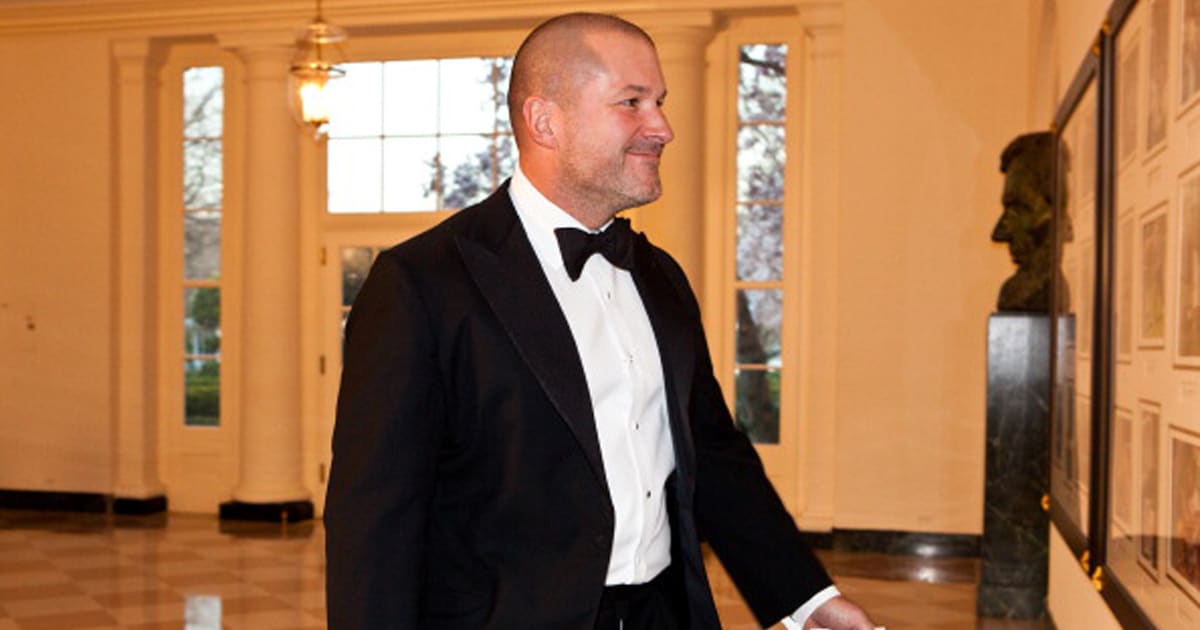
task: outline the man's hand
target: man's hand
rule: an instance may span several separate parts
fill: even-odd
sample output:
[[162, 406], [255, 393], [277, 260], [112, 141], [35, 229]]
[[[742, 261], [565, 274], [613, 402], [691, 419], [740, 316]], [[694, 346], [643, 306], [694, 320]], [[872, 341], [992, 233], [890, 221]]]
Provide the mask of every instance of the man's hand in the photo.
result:
[[830, 630], [875, 630], [876, 627], [861, 608], [843, 596], [838, 596], [821, 605], [812, 614], [805, 625], [805, 629], [826, 628]]

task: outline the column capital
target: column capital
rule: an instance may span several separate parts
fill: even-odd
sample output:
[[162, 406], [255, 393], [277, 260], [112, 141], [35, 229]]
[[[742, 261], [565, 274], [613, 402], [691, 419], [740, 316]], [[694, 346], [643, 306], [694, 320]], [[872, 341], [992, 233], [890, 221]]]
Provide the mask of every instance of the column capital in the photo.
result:
[[645, 29], [655, 41], [661, 62], [665, 64], [678, 61], [689, 63], [698, 62], [697, 67], [703, 69], [704, 49], [716, 33], [716, 15], [710, 11], [695, 10], [697, 11], [672, 11], [633, 13], [628, 15], [629, 19]]
[[825, 33], [834, 33], [840, 31], [844, 24], [844, 0], [801, 0], [796, 7], [796, 11], [805, 30], [818, 35]]
[[160, 48], [149, 38], [130, 38], [114, 40], [111, 47], [112, 57], [116, 65], [116, 74], [118, 82], [122, 84], [157, 84], [154, 70], [161, 57]]
[[692, 10], [688, 11], [657, 11], [631, 12], [622, 16], [640, 26], [656, 40], [659, 45], [686, 42], [705, 44], [712, 38], [716, 31], [717, 18], [714, 12], [705, 10]]
[[294, 29], [265, 29], [259, 30], [218, 33], [216, 37], [218, 45], [244, 57], [257, 54], [268, 54], [285, 52], [290, 56], [295, 47], [298, 37], [298, 32]]

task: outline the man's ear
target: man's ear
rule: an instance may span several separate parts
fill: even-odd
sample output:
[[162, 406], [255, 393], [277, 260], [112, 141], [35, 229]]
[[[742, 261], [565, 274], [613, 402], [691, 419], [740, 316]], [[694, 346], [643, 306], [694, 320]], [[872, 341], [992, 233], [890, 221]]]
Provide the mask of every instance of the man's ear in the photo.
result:
[[539, 97], [534, 96], [525, 99], [522, 108], [522, 115], [532, 141], [541, 146], [552, 149], [558, 147], [558, 139], [556, 133], [561, 112], [560, 108], [552, 101]]

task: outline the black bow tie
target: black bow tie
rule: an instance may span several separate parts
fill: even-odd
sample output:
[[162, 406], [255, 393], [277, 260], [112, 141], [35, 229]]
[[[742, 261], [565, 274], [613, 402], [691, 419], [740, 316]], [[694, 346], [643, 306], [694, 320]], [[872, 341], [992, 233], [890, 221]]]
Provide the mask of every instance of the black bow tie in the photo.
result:
[[604, 232], [595, 234], [574, 228], [556, 228], [555, 232], [560, 248], [568, 275], [573, 282], [578, 279], [587, 260], [595, 253], [599, 253], [615, 266], [628, 270], [632, 270], [634, 257], [634, 234], [631, 229], [629, 220], [625, 218], [616, 218]]

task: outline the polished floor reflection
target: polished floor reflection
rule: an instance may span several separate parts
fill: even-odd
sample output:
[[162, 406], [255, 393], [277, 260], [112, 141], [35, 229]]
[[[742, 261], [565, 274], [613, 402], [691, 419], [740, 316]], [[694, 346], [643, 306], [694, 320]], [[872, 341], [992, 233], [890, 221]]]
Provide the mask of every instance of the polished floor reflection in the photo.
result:
[[[210, 516], [111, 517], [103, 515], [0, 510], [0, 630], [49, 630], [94, 628], [214, 630], [218, 628], [268, 630], [324, 628], [322, 531], [319, 524], [282, 525], [251, 523], [222, 523]], [[1041, 623], [977, 621], [973, 613], [977, 561], [966, 559], [921, 559], [846, 552], [822, 553], [843, 591], [863, 604], [888, 630], [1042, 629]], [[738, 630], [758, 627], [731, 588], [716, 588], [725, 627]]]

